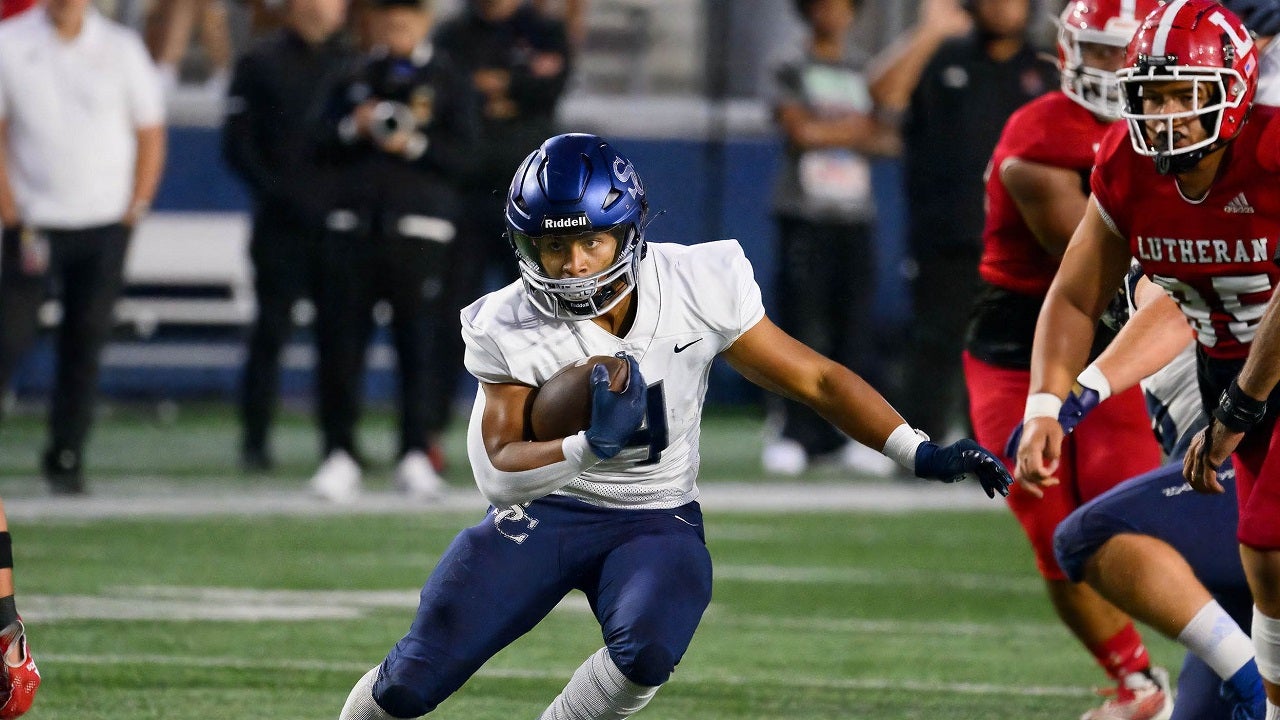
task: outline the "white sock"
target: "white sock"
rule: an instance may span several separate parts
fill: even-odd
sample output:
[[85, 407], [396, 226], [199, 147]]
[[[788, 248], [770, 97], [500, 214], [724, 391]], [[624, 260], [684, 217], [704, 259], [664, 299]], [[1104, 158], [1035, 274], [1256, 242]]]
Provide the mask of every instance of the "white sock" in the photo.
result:
[[642, 686], [628, 680], [612, 660], [606, 648], [602, 648], [587, 659], [576, 671], [562, 692], [542, 714], [539, 720], [621, 720], [630, 716], [644, 707], [656, 693], [660, 686]]
[[1269, 698], [1266, 702], [1266, 720], [1280, 720], [1280, 706], [1273, 704]]
[[1273, 684], [1280, 684], [1280, 619], [1271, 618], [1263, 614], [1255, 605], [1253, 609], [1253, 615], [1251, 631], [1256, 656], [1256, 660], [1259, 672], [1263, 679]]
[[1210, 600], [1197, 613], [1178, 635], [1177, 640], [1213, 669], [1221, 679], [1229, 679], [1254, 656], [1254, 647], [1250, 639], [1216, 601]]
[[393, 718], [375, 702], [372, 696], [372, 690], [377, 678], [379, 667], [376, 666], [359, 679], [352, 689], [340, 713], [339, 720], [393, 720]]

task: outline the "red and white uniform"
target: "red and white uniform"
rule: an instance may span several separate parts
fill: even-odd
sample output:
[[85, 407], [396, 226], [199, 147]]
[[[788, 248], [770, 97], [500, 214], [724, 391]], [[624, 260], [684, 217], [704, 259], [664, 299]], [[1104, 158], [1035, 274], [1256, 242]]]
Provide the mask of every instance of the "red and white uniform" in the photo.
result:
[[[1094, 152], [1109, 126], [1060, 91], [1049, 93], [1027, 104], [1011, 116], [994, 151], [986, 186], [987, 213], [980, 273], [986, 283], [1026, 298], [1009, 297], [1008, 303], [1038, 309], [1059, 266], [1058, 259], [1047, 252], [1034, 236], [1000, 178], [1000, 166], [1012, 158], [1080, 172], [1082, 185], [1094, 162]], [[1007, 501], [1033, 546], [1039, 570], [1046, 579], [1066, 580], [1054, 557], [1052, 541], [1055, 528], [1074, 509], [1126, 479], [1157, 467], [1161, 454], [1151, 435], [1142, 390], [1135, 388], [1119, 394], [1094, 410], [1064, 442], [1059, 473], [1060, 485], [1045, 488], [1044, 499], [1034, 498], [1015, 484]], [[1003, 448], [1011, 432], [1021, 420], [1030, 384], [1030, 369], [991, 363], [966, 352], [963, 363], [970, 396], [970, 411], [976, 440], [987, 448]], [[1033, 339], [1034, 317], [1026, 320], [1027, 334], [1015, 342], [1024, 343], [1028, 359]], [[1014, 458], [1004, 458], [1010, 470], [1016, 464]]]
[[[1247, 354], [1262, 315], [1280, 278], [1275, 260], [1280, 236], [1280, 109], [1259, 106], [1226, 151], [1222, 170], [1205, 197], [1194, 202], [1182, 196], [1173, 177], [1158, 175], [1150, 158], [1140, 156], [1132, 150], [1126, 129], [1119, 125], [1104, 137], [1090, 185], [1104, 216], [1116, 232], [1127, 239], [1144, 272], [1175, 299], [1195, 332], [1208, 371], [1201, 373], [1202, 395], [1216, 401], [1218, 389], [1204, 385], [1213, 368], [1238, 368]], [[1258, 427], [1245, 438], [1235, 456], [1240, 506], [1239, 541], [1257, 549], [1280, 549], [1280, 455], [1274, 452], [1268, 462], [1266, 448], [1280, 439], [1273, 426]], [[1266, 490], [1252, 493], [1255, 484]]]

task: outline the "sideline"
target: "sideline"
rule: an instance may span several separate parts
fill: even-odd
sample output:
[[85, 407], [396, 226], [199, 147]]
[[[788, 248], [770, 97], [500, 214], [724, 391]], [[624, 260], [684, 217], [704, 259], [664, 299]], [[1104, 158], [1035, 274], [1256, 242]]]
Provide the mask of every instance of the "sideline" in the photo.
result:
[[[402, 495], [388, 489], [369, 489], [349, 505], [336, 505], [308, 495], [303, 481], [295, 485], [275, 481], [265, 485], [245, 485], [242, 480], [210, 479], [207, 483], [177, 482], [151, 478], [134, 479], [95, 482], [89, 495], [82, 497], [58, 497], [31, 493], [37, 482], [6, 482], [1, 486], [7, 515], [11, 521], [48, 520], [94, 520], [166, 517], [271, 516], [395, 515], [428, 512], [483, 512], [488, 505], [474, 488], [451, 487], [439, 502], [411, 503]], [[897, 481], [708, 483], [702, 486], [700, 502], [708, 512], [821, 512], [858, 511], [896, 513], [924, 510], [949, 511], [1005, 510], [1002, 499], [990, 499], [972, 483], [946, 484], [914, 480]]]

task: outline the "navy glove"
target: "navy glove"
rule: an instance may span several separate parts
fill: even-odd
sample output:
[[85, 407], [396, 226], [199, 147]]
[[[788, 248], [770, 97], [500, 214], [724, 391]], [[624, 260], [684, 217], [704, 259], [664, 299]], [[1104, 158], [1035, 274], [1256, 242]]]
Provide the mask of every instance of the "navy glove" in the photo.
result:
[[[1082, 391], [1078, 396], [1074, 391], [1068, 394], [1059, 412], [1058, 421], [1063, 430], [1064, 434], [1070, 434], [1086, 415], [1100, 404], [1101, 397], [1098, 391], [1091, 388], [1082, 386]], [[1009, 437], [1005, 445], [1004, 452], [1006, 457], [1016, 457], [1024, 427], [1024, 421], [1020, 421]]]
[[917, 477], [950, 483], [974, 478], [991, 499], [997, 493], [1006, 497], [1013, 480], [1003, 463], [990, 452], [970, 439], [966, 438], [944, 447], [930, 441], [920, 443], [915, 456], [915, 473]]
[[609, 373], [603, 363], [593, 366], [590, 377], [592, 396], [592, 414], [591, 425], [586, 431], [586, 438], [592, 451], [603, 460], [611, 459], [621, 452], [627, 440], [644, 422], [647, 405], [647, 388], [635, 358], [629, 355], [620, 354], [630, 365], [627, 385], [622, 392], [611, 392]]

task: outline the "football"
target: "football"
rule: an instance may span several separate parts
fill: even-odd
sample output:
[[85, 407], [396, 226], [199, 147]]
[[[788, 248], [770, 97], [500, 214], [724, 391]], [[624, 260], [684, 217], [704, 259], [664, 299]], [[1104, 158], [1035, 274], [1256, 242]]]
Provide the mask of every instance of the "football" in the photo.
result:
[[535, 392], [529, 405], [528, 426], [533, 440], [550, 440], [568, 437], [588, 428], [591, 422], [592, 400], [590, 377], [592, 367], [597, 364], [604, 364], [610, 374], [610, 389], [616, 392], [625, 389], [629, 374], [629, 363], [623, 358], [597, 355], [575, 361], [556, 372]]

